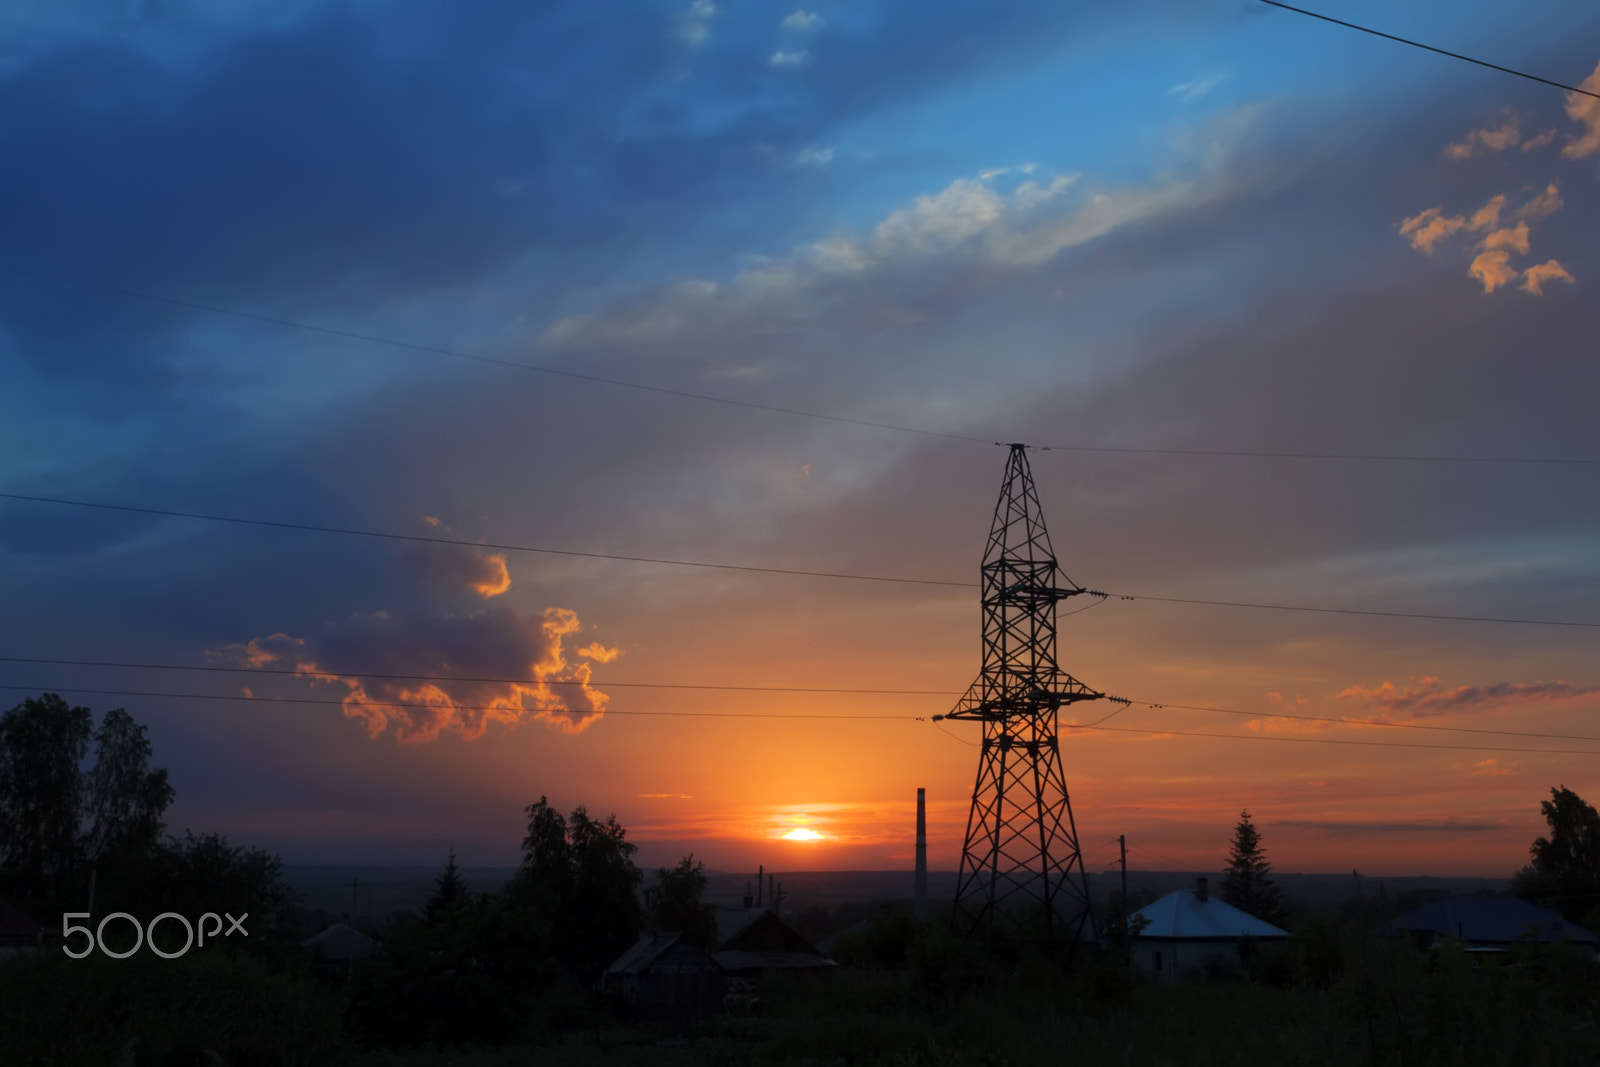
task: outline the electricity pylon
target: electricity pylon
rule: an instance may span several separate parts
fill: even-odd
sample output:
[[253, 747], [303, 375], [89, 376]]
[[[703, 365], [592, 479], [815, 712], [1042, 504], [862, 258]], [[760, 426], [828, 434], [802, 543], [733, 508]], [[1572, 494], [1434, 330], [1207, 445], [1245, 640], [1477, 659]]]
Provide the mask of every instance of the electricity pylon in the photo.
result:
[[958, 933], [992, 942], [997, 925], [1039, 929], [1047, 939], [1064, 936], [1073, 941], [1094, 937], [1088, 886], [1059, 752], [1058, 712], [1065, 705], [1104, 697], [1062, 670], [1057, 661], [1056, 605], [1068, 597], [1091, 592], [1072, 583], [1060, 570], [1048, 537], [1023, 444], [1013, 444], [982, 564], [982, 673], [945, 719], [982, 721], [982, 741], [952, 919]]

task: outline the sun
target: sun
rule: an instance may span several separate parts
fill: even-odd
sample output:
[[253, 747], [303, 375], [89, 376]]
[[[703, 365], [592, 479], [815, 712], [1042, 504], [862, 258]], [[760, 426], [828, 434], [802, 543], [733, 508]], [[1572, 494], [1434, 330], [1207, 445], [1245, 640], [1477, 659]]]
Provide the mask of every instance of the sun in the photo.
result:
[[794, 841], [815, 841], [823, 839], [823, 835], [808, 828], [802, 827], [790, 831], [782, 835], [782, 839]]

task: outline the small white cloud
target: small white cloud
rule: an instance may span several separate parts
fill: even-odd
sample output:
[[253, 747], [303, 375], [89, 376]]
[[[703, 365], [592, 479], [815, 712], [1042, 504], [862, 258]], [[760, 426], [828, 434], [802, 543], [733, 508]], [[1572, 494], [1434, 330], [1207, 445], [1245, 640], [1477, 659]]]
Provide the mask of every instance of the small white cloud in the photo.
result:
[[1207, 95], [1225, 80], [1225, 76], [1220, 74], [1172, 85], [1169, 89], [1169, 93], [1179, 96], [1181, 102], [1186, 103]]
[[835, 154], [833, 148], [821, 146], [806, 146], [795, 153], [793, 160], [794, 166], [825, 168], [833, 159]]
[[810, 53], [807, 49], [786, 50], [780, 49], [772, 54], [767, 62], [770, 67], [781, 69], [790, 69], [802, 67], [808, 64], [810, 60]]
[[799, 9], [787, 16], [781, 23], [782, 29], [795, 33], [810, 34], [820, 31], [825, 24], [821, 16], [815, 12]]
[[680, 40], [690, 47], [699, 47], [708, 39], [711, 23], [720, 10], [712, 0], [693, 0], [679, 18], [677, 34]]

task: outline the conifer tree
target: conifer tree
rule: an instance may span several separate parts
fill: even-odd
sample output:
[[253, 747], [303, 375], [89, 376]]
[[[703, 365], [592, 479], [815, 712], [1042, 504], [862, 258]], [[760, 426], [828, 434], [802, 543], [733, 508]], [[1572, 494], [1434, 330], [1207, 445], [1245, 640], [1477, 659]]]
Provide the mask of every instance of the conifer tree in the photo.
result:
[[468, 902], [469, 896], [467, 885], [459, 870], [453, 846], [449, 852], [446, 868], [436, 881], [436, 890], [424, 907], [425, 921], [432, 926], [449, 910]]
[[1223, 901], [1263, 921], [1287, 929], [1288, 921], [1283, 909], [1280, 893], [1271, 876], [1271, 868], [1261, 848], [1260, 835], [1247, 811], [1241, 811], [1241, 822], [1236, 825], [1220, 894]]

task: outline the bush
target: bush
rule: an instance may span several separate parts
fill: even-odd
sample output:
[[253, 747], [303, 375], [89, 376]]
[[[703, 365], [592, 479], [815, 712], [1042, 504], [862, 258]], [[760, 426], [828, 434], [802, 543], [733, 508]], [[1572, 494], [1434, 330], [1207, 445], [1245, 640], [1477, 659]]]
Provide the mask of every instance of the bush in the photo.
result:
[[52, 952], [0, 964], [0, 1048], [9, 1067], [35, 1064], [68, 1067], [122, 1063], [181, 1067], [216, 1062], [245, 1067], [313, 1067], [344, 1062], [351, 1052], [340, 1029], [340, 1004], [307, 973], [271, 966], [256, 955], [205, 949], [171, 961], [142, 954], [120, 961], [96, 955], [78, 961]]

